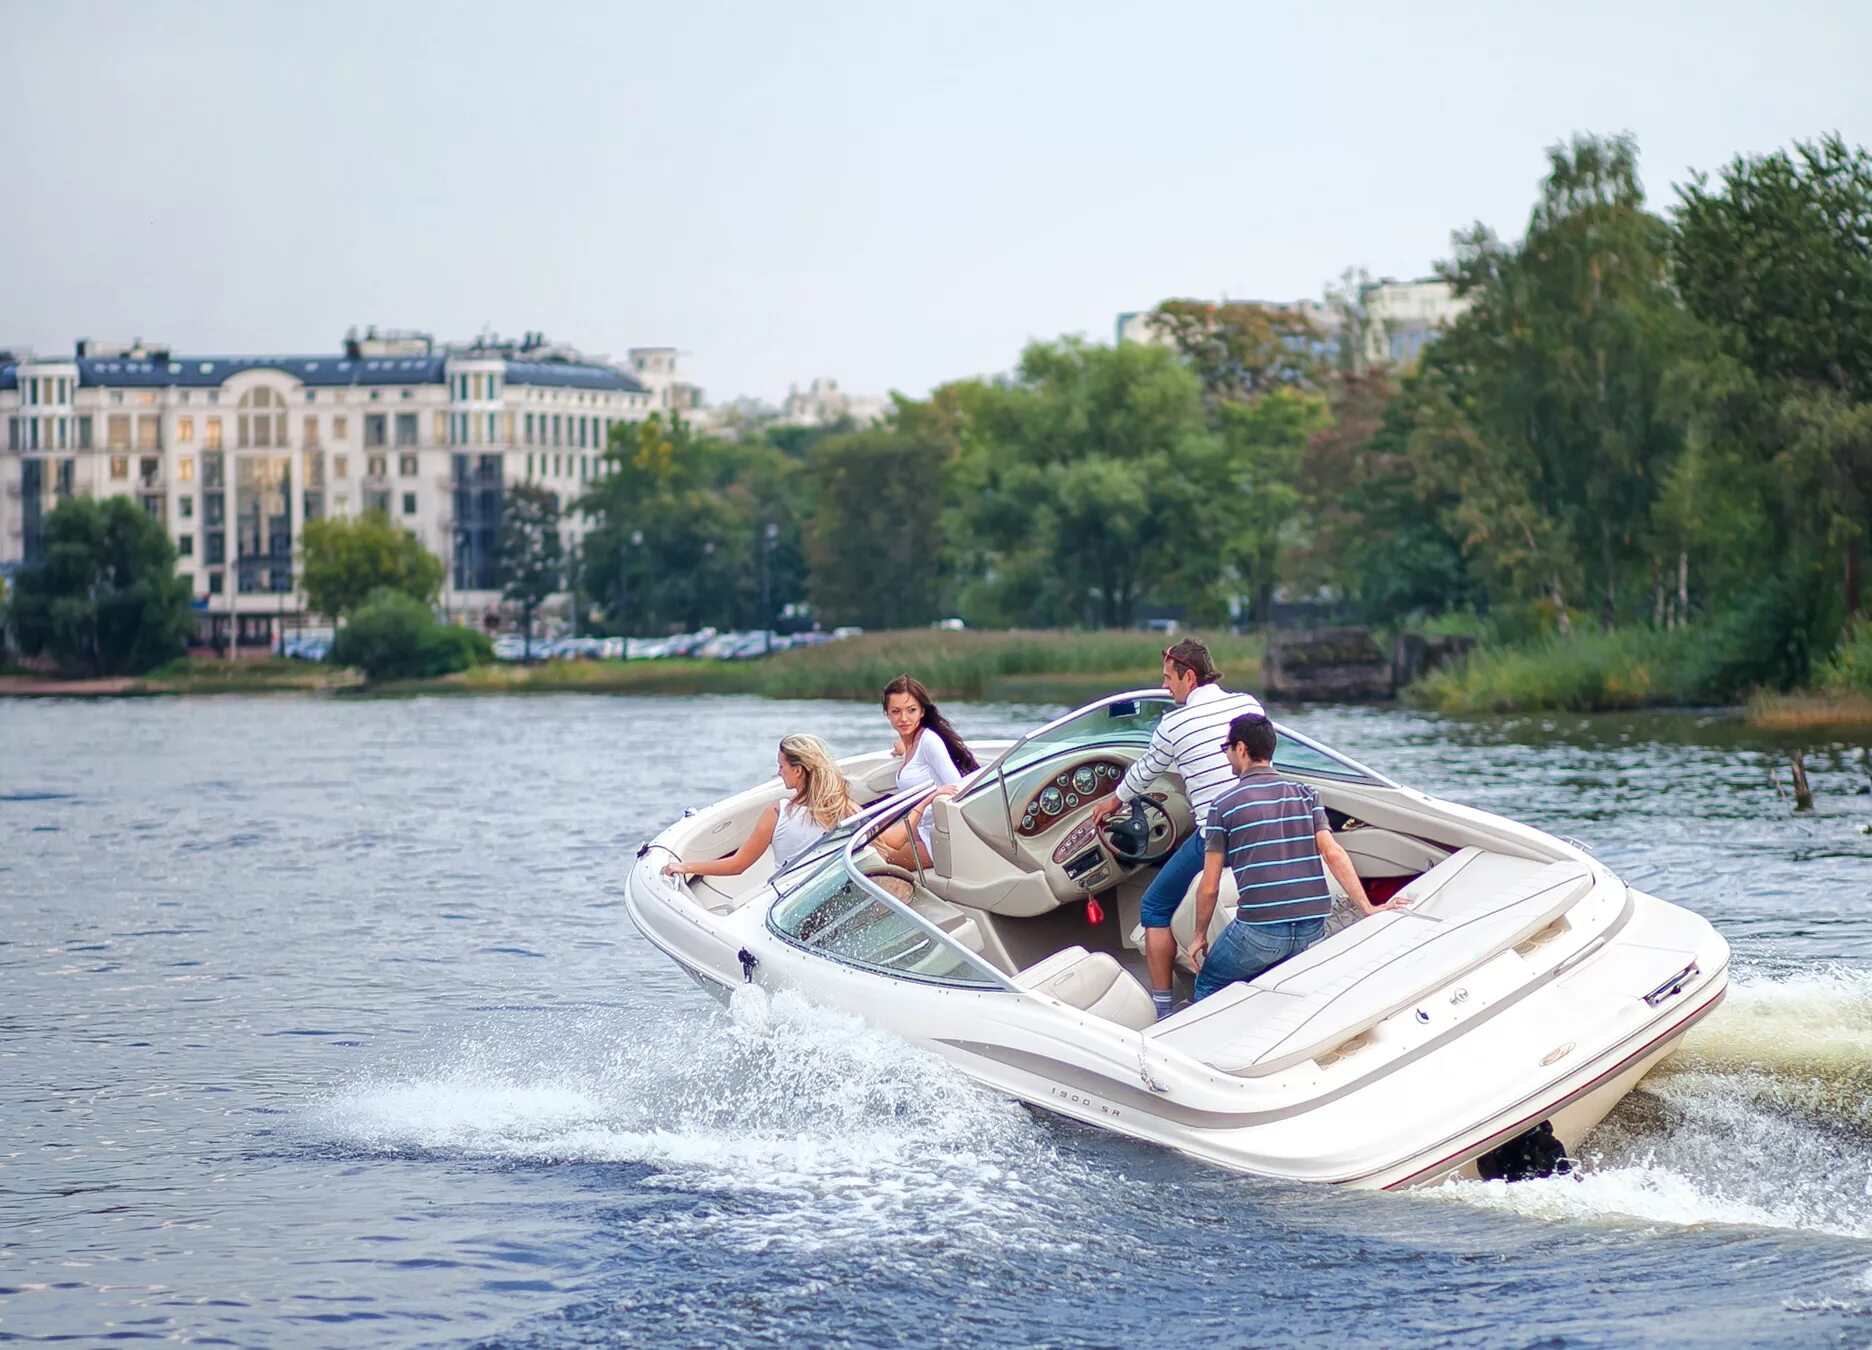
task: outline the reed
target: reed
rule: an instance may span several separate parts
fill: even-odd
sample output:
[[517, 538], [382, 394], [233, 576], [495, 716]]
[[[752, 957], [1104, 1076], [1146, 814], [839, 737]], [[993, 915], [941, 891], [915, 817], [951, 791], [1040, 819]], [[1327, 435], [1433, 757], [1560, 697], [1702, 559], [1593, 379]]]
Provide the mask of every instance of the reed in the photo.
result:
[[1611, 710], [1705, 701], [1699, 679], [1698, 645], [1701, 635], [1685, 630], [1630, 629], [1576, 634], [1571, 640], [1551, 637], [1525, 645], [1481, 648], [1459, 663], [1435, 671], [1412, 684], [1403, 694], [1407, 702], [1432, 710], [1453, 713]]

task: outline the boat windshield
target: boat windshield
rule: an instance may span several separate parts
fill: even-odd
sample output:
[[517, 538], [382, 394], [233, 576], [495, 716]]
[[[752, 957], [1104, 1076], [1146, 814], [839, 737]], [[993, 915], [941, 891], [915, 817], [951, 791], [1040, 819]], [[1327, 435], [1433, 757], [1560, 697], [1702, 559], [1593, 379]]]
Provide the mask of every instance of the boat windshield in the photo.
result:
[[981, 776], [1012, 774], [1066, 750], [1121, 744], [1147, 745], [1160, 719], [1177, 705], [1164, 690], [1146, 690], [1114, 696], [1080, 708], [1025, 735], [998, 758]]
[[[1000, 784], [1004, 800], [1008, 778], [1031, 766], [1066, 752], [1116, 746], [1148, 744], [1160, 720], [1177, 706], [1166, 690], [1138, 690], [1104, 699], [1067, 714], [1027, 734], [991, 763], [976, 781], [978, 785]], [[1278, 738], [1273, 763], [1277, 770], [1307, 777], [1321, 777], [1395, 787], [1391, 780], [1306, 736], [1275, 721]]]
[[1007, 978], [946, 931], [939, 921], [955, 908], [925, 899], [918, 889], [886, 873], [883, 880], [906, 893], [902, 899], [868, 872], [858, 858], [880, 834], [917, 803], [921, 795], [912, 791], [840, 826], [841, 846], [826, 848], [827, 840], [786, 869], [798, 881], [784, 888], [767, 915], [770, 930], [795, 945], [835, 961], [919, 981], [977, 988], [1011, 988]]

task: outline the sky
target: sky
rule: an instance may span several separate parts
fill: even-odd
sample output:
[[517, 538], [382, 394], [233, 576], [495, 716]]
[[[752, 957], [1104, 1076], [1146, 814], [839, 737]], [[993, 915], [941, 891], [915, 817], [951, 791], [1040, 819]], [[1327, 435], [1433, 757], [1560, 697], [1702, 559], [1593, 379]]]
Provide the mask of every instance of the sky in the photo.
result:
[[1690, 174], [1831, 132], [1872, 145], [1872, 3], [1482, 4], [1037, 3], [851, 4], [536, 0], [523, 4], [178, 0], [1, 0], [0, 343], [63, 353], [75, 339], [147, 339], [192, 353], [331, 352], [351, 325], [417, 328], [448, 341], [531, 330], [619, 360], [631, 345], [675, 345], [712, 402], [749, 394], [770, 401], [820, 375], [855, 393], [920, 395], [944, 380], [1010, 369], [1027, 341], [1075, 333], [1110, 342], [1117, 314], [1177, 296], [1289, 299], [1315, 295], [1350, 266], [1401, 278], [1427, 275], [1457, 229], [1479, 221], [1512, 238], [1523, 230], [1550, 146], [1578, 132], [1633, 132], [1654, 205]]

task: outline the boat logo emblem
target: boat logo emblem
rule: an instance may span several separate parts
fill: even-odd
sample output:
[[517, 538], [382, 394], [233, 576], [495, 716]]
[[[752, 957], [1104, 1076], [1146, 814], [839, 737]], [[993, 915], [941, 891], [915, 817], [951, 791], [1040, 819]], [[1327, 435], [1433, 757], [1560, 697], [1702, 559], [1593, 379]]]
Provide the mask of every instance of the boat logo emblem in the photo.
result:
[[1550, 1051], [1540, 1062], [1543, 1066], [1552, 1065], [1573, 1051], [1575, 1047], [1575, 1042], [1567, 1042]]
[[1426, 1024], [1431, 1020], [1430, 1014], [1421, 1008], [1416, 1010], [1415, 1015], [1418, 1021]]

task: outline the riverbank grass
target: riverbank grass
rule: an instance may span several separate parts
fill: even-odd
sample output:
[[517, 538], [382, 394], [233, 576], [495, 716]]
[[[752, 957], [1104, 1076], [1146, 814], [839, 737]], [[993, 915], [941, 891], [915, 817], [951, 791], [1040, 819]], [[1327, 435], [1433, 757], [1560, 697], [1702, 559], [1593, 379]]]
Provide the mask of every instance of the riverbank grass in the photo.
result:
[[1464, 660], [1423, 677], [1405, 690], [1404, 700], [1416, 706], [1447, 713], [1504, 713], [1549, 710], [1596, 711], [1699, 702], [1696, 639], [1689, 630], [1634, 629], [1581, 633], [1568, 640], [1554, 636], [1532, 644], [1478, 649]]

